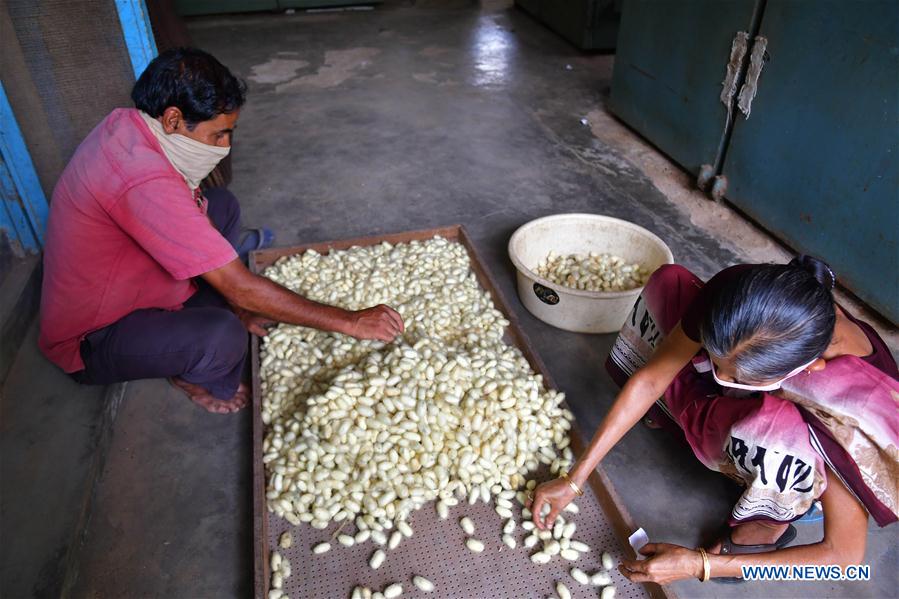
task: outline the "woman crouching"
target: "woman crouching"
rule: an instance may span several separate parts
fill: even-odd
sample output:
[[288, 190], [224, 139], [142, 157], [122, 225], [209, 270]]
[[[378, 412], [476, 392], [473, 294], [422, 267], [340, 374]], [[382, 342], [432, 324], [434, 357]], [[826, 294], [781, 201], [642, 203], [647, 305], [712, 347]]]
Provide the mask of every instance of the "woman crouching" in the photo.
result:
[[[632, 581], [666, 583], [685, 578], [742, 577], [742, 566], [801, 564], [859, 564], [864, 558], [868, 514], [882, 527], [897, 520], [899, 465], [899, 372], [887, 346], [872, 328], [835, 304], [831, 293], [836, 279], [826, 263], [803, 255], [786, 265], [740, 265], [723, 270], [705, 284], [681, 266], [664, 266], [652, 275], [619, 335], [605, 367], [622, 389], [586, 450], [567, 475], [537, 487], [533, 501], [534, 522], [540, 529], [550, 526], [610, 449], [644, 416], [649, 426], [669, 428], [684, 437], [701, 463], [738, 481], [745, 489], [729, 517], [727, 532], [713, 546], [696, 550], [665, 543], [650, 543], [641, 550], [649, 559], [623, 562], [619, 570]], [[797, 534], [790, 522], [802, 517], [819, 500], [824, 510], [824, 538], [818, 543], [787, 547]], [[545, 503], [551, 510], [541, 519]]]

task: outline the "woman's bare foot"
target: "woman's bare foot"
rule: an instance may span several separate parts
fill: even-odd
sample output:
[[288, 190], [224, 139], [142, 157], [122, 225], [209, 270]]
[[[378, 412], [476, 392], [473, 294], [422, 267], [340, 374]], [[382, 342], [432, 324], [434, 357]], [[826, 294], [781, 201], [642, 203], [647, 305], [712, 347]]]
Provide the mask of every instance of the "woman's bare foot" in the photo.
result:
[[220, 414], [225, 414], [237, 412], [247, 406], [249, 402], [249, 387], [241, 382], [236, 393], [230, 400], [222, 400], [215, 397], [207, 390], [202, 386], [190, 383], [178, 377], [173, 377], [168, 379], [171, 384], [183, 392], [192, 401], [203, 407], [210, 412]]
[[[758, 521], [753, 521], [738, 525], [731, 529], [731, 539], [734, 544], [741, 545], [750, 545], [773, 544], [779, 540], [789, 526], [788, 524]], [[707, 550], [711, 553], [719, 554], [723, 543], [719, 540]]]

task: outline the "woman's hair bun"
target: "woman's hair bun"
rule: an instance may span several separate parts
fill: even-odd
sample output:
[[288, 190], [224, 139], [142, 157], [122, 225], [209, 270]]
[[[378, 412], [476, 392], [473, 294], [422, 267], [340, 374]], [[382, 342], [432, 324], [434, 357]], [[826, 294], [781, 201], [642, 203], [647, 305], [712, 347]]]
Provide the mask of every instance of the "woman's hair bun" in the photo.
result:
[[831, 290], [835, 287], [836, 279], [834, 272], [826, 262], [812, 256], [806, 255], [798, 255], [788, 264], [799, 267], [811, 274], [825, 289]]

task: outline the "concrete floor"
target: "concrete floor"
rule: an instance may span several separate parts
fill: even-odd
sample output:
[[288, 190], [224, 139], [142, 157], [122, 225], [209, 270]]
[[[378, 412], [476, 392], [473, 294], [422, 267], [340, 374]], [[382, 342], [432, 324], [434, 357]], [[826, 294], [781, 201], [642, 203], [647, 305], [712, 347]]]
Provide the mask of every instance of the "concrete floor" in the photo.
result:
[[92, 480], [97, 475], [94, 456], [103, 417], [104, 387], [80, 387], [60, 371], [49, 364], [37, 350], [37, 325], [31, 328], [0, 392], [0, 547], [0, 597], [52, 597], [60, 595], [73, 554], [72, 547], [78, 544], [76, 532], [84, 527], [86, 498], [91, 494]]
[[[583, 433], [589, 437], [617, 391], [601, 367], [614, 336], [568, 334], [537, 321], [517, 303], [513, 269], [504, 251], [508, 237], [521, 223], [551, 213], [581, 211], [614, 215], [645, 226], [667, 241], [678, 261], [705, 277], [730, 264], [784, 251], [723, 206], [708, 206], [725, 217], [696, 222], [696, 211], [662, 194], [685, 187], [675, 170], [669, 176], [647, 169], [632, 153], [637, 147], [643, 159], [652, 151], [603, 111], [613, 61], [608, 56], [584, 55], [505, 2], [390, 2], [371, 12], [215, 17], [189, 21], [194, 43], [210, 51], [250, 83], [250, 94], [235, 137], [233, 191], [241, 198], [245, 224], [273, 227], [280, 246], [463, 222], [514, 306], [529, 337], [569, 399]], [[81, 548], [68, 571], [75, 597], [244, 597], [251, 593], [250, 413], [227, 417], [209, 415], [185, 401], [160, 380], [129, 383], [117, 419]], [[684, 447], [662, 434], [637, 426], [610, 454], [603, 465], [636, 520], [654, 539], [692, 546], [711, 540], [730, 510], [736, 491], [723, 477], [704, 469]], [[674, 584], [672, 589], [683, 597], [878, 597], [895, 595], [899, 557], [894, 530], [871, 527], [867, 557], [875, 576], [870, 583], [702, 585], [691, 580]], [[51, 369], [37, 359], [32, 341], [12, 371], [4, 396], [4, 460], [10, 435], [7, 409], [13, 396], [28, 397], [29, 375]], [[3, 551], [4, 597], [58, 595], [31, 570], [19, 573], [12, 584], [16, 561]], [[60, 377], [48, 381], [57, 394], [77, 400], [78, 387]], [[41, 421], [32, 434], [50, 436], [65, 423]], [[800, 525], [801, 540], [812, 541], [821, 535], [820, 525]], [[17, 518], [40, 525], [39, 516], [18, 505]], [[4, 537], [10, 509], [4, 492]], [[756, 239], [751, 247], [733, 232]]]

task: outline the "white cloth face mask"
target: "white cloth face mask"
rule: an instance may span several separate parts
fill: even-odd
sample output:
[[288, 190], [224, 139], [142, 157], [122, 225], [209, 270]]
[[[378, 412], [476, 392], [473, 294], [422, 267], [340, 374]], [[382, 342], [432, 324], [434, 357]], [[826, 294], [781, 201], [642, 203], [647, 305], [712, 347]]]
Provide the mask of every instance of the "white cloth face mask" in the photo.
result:
[[167, 134], [159, 121], [140, 110], [140, 115], [147, 124], [171, 164], [182, 176], [192, 190], [198, 188], [203, 179], [211, 173], [218, 163], [230, 153], [230, 147], [222, 147], [206, 144], [177, 133]]
[[716, 370], [714, 365], [714, 361], [710, 360], [711, 366], [711, 372], [714, 379], [721, 386], [733, 388], [748, 391], [773, 391], [779, 389], [786, 380], [798, 374], [816, 362], [818, 358], [815, 359], [804, 365], [797, 368], [776, 382], [761, 386], [753, 385], [747, 385], [721, 380], [717, 375]]

